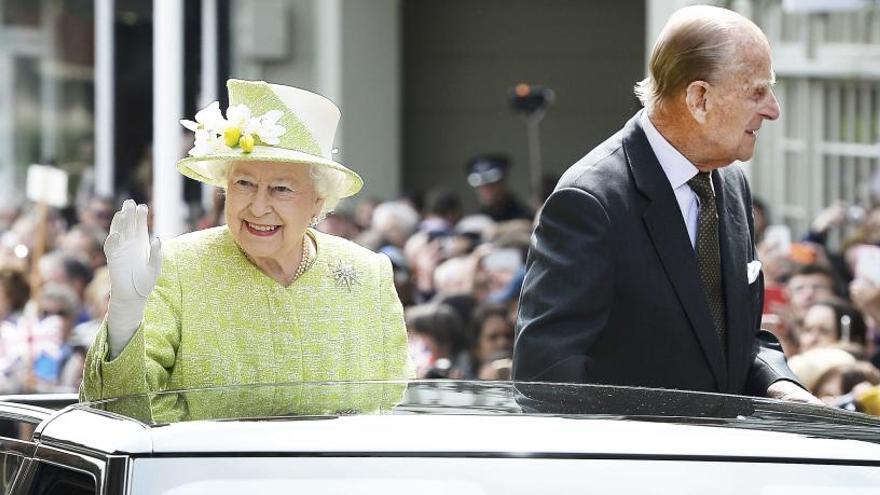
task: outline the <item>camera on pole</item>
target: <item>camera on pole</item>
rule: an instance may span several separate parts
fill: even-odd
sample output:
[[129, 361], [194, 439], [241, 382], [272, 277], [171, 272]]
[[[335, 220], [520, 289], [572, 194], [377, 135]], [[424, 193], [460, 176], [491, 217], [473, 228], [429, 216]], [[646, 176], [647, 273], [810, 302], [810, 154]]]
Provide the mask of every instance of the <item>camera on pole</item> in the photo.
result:
[[525, 83], [519, 83], [509, 90], [509, 102], [514, 111], [524, 117], [527, 129], [529, 154], [529, 163], [532, 194], [536, 195], [540, 194], [541, 188], [542, 168], [540, 147], [539, 124], [549, 107], [555, 101], [555, 94], [553, 90], [539, 85], [532, 85]]

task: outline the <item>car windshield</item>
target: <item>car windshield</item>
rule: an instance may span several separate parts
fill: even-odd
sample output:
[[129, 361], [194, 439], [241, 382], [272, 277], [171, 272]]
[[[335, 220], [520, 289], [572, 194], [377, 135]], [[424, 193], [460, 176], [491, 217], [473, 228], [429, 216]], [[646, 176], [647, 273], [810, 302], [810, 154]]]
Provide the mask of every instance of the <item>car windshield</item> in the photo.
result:
[[332, 382], [212, 387], [132, 396], [81, 404], [77, 406], [124, 415], [151, 426], [194, 420], [237, 420], [262, 421], [373, 414], [544, 415], [562, 416], [574, 418], [598, 418], [708, 425], [798, 433], [817, 437], [857, 439], [880, 443], [880, 419], [832, 408], [741, 396], [673, 390], [596, 385], [435, 380], [405, 382]]

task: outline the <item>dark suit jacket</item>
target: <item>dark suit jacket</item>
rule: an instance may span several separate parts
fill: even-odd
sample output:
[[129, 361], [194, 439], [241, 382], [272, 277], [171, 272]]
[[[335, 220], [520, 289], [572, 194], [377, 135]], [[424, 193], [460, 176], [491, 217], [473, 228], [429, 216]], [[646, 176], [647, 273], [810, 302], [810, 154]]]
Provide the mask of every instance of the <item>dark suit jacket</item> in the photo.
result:
[[781, 379], [797, 380], [786, 364], [779, 343], [771, 333], [759, 330], [763, 297], [763, 280], [748, 284], [747, 263], [755, 259], [752, 205], [748, 183], [736, 164], [712, 172], [720, 223], [720, 242], [726, 310], [728, 355], [724, 359], [698, 272], [696, 257], [675, 195], [641, 127], [638, 113], [625, 127], [571, 167], [546, 202], [532, 240], [520, 304], [513, 368], [515, 380], [613, 384], [763, 395], [770, 384]]

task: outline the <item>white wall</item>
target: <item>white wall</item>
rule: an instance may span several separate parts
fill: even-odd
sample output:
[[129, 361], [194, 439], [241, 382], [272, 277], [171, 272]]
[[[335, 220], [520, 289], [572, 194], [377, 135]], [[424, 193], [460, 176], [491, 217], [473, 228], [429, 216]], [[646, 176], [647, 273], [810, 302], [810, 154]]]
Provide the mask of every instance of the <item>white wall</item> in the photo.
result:
[[340, 159], [362, 175], [366, 185], [361, 195], [391, 198], [399, 195], [401, 180], [401, 145], [400, 141], [401, 97], [400, 81], [401, 81], [399, 0], [342, 0], [342, 66], [341, 77], [342, 135], [339, 143]]
[[297, 86], [325, 95], [340, 106], [342, 117], [336, 138], [336, 159], [361, 174], [366, 184], [361, 197], [368, 195], [391, 199], [399, 194], [401, 172], [400, 143], [400, 83], [399, 0], [241, 0], [233, 3], [232, 77], [265, 80], [269, 82]]

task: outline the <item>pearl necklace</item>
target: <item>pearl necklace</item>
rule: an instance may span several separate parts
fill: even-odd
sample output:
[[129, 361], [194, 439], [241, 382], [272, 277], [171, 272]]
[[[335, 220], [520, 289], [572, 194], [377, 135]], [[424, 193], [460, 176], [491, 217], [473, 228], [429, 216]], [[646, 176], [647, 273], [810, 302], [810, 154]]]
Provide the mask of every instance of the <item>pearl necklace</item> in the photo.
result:
[[312, 254], [311, 243], [307, 234], [303, 234], [303, 243], [301, 260], [294, 274], [289, 283], [291, 283], [299, 278], [306, 271], [310, 268], [315, 258]]
[[[285, 280], [284, 286], [288, 286], [304, 274], [313, 264], [317, 257], [317, 253], [312, 253], [312, 243], [310, 242], [308, 234], [304, 234], [301, 258], [300, 262], [293, 276]], [[244, 256], [255, 266], [262, 271], [263, 271], [252, 257], [247, 253], [243, 249], [239, 248]]]

